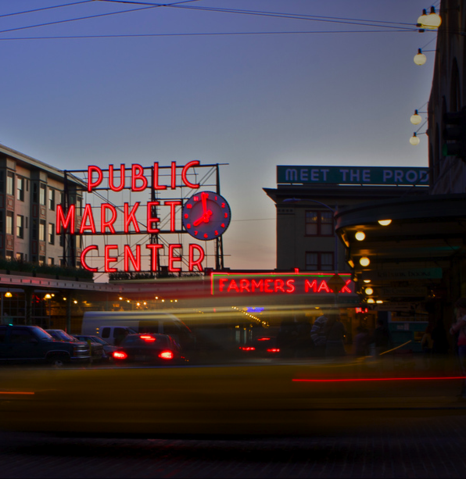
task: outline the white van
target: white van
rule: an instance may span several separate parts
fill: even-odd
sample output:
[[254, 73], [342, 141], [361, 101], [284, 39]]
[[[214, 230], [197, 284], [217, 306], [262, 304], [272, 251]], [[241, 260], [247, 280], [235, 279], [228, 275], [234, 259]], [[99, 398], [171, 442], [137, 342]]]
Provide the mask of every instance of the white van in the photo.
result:
[[97, 311], [95, 312], [85, 312], [83, 317], [82, 330], [82, 335], [96, 335], [100, 337], [110, 344], [115, 345], [115, 337], [117, 342], [130, 333], [140, 333], [144, 332], [151, 333], [168, 334], [183, 347], [195, 342], [194, 336], [188, 327], [176, 317], [169, 313], [153, 311], [121, 311], [113, 312]]

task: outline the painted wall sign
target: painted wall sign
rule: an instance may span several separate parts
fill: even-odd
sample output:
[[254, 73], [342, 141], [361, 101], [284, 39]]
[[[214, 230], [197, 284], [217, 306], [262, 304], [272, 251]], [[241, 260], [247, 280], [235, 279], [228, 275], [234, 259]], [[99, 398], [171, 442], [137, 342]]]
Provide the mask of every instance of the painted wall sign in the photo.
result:
[[[273, 294], [286, 295], [330, 295], [334, 296], [334, 292], [330, 287], [328, 283], [330, 279], [334, 276], [334, 273], [320, 273], [272, 273], [266, 274], [230, 273], [212, 273], [211, 278], [211, 289], [212, 295], [234, 296], [263, 295]], [[344, 285], [339, 294], [344, 296], [351, 295], [355, 295], [355, 289], [350, 273], [339, 273], [340, 277], [344, 280]]]
[[384, 185], [429, 186], [429, 169], [417, 167], [340, 167], [320, 166], [285, 166], [279, 165], [277, 168], [277, 184], [363, 184]]
[[[177, 207], [183, 206], [183, 198], [160, 201], [150, 201], [143, 205], [138, 201], [131, 203], [125, 202], [120, 209], [109, 203], [101, 203], [98, 214], [93, 213], [93, 205], [85, 204], [80, 224], [77, 224], [77, 216], [76, 205], [72, 204], [66, 209], [60, 204], [57, 205], [56, 218], [56, 231], [58, 235], [64, 233], [74, 235], [95, 234], [114, 235], [120, 233], [115, 230], [115, 223], [123, 224], [123, 233], [128, 234], [156, 234], [160, 232], [158, 226], [160, 219], [155, 216], [155, 208], [164, 207], [169, 215], [169, 232], [176, 233], [177, 215]], [[123, 163], [118, 169], [110, 164], [107, 171], [97, 166], [88, 166], [87, 175], [87, 191], [91, 193], [99, 189], [107, 189], [117, 192], [127, 189], [137, 193], [149, 188], [155, 190], [186, 188], [197, 191], [200, 185], [192, 182], [188, 179], [189, 170], [200, 165], [200, 161], [192, 161], [181, 167], [172, 161], [167, 184], [161, 184], [158, 161], [150, 168], [136, 164], [126, 167]], [[90, 271], [97, 272], [98, 268], [91, 268], [86, 261], [87, 256], [92, 250], [102, 255], [104, 264], [103, 272], [118, 272], [114, 264], [118, 262], [121, 253], [124, 260], [124, 271], [141, 271], [142, 254], [146, 253], [150, 258], [150, 271], [158, 271], [157, 260], [159, 253], [167, 252], [168, 260], [168, 271], [173, 272], [181, 272], [182, 252], [182, 244], [167, 244], [123, 245], [123, 251], [119, 251], [119, 246], [115, 244], [106, 244], [101, 252], [95, 244], [85, 247], [80, 256], [82, 266]], [[204, 229], [202, 237], [192, 235], [200, 240], [209, 240], [218, 237], [227, 229], [230, 219], [230, 209], [228, 205], [228, 215], [217, 228], [218, 216], [218, 208], [222, 209], [222, 204], [227, 204], [225, 199], [221, 197], [220, 206], [216, 209], [217, 203], [212, 192], [203, 192], [193, 196], [188, 202], [197, 203], [196, 197], [203, 208], [193, 208], [194, 213], [190, 220], [193, 224], [197, 223], [205, 229], [209, 229], [209, 235], [205, 238]], [[202, 263], [206, 255], [204, 249], [201, 245], [193, 243], [188, 246], [187, 259], [189, 271], [203, 271]], [[145, 225], [141, 224], [136, 215], [138, 211], [144, 211]], [[100, 187], [104, 181], [108, 188]]]

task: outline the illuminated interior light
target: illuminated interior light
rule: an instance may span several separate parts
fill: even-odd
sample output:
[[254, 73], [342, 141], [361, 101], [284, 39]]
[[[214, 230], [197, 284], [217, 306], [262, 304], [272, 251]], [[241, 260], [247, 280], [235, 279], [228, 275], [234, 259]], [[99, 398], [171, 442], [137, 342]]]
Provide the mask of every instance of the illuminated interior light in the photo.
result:
[[373, 290], [373, 289], [369, 287], [365, 289], [365, 293], [368, 295], [372, 295], [374, 291]]
[[64, 296], [63, 301], [66, 301], [68, 299], [65, 297]]
[[44, 299], [51, 299], [51, 296], [48, 292], [44, 297]]
[[383, 226], [387, 226], [391, 224], [392, 220], [390, 219], [387, 219], [383, 220], [378, 220], [378, 223]]
[[123, 300], [123, 296], [122, 298], [120, 295], [119, 300]]
[[369, 298], [367, 301], [367, 303], [372, 304], [376, 303], [375, 302], [375, 301], [373, 298]]
[[348, 265], [352, 268], [354, 268], [354, 263], [351, 259], [347, 261]]
[[76, 300], [73, 301], [74, 304], [78, 304], [78, 301]]
[[383, 304], [383, 300], [377, 300], [376, 303], [379, 304]]
[[365, 283], [369, 283], [372, 281], [369, 279], [364, 279], [363, 282]]
[[11, 298], [13, 296], [11, 292], [9, 291], [7, 291], [4, 296], [7, 298]]
[[355, 236], [356, 240], [361, 241], [363, 241], [364, 240], [366, 236], [364, 232], [360, 231], [356, 232]]
[[367, 257], [361, 257], [359, 261], [359, 262], [361, 266], [366, 267], [370, 264], [370, 259]]

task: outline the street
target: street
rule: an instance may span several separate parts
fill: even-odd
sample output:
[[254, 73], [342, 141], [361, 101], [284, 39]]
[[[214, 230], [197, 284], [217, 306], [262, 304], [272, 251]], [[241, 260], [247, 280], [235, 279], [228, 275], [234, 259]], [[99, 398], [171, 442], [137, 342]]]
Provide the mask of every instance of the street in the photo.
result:
[[52, 478], [57, 477], [109, 477], [113, 478], [142, 477], [371, 477], [466, 477], [466, 420], [463, 415], [420, 419], [403, 420], [398, 430], [382, 428], [371, 433], [354, 431], [347, 434], [309, 437], [202, 439], [171, 438], [167, 439], [72, 437], [25, 433], [0, 433], [0, 477]]

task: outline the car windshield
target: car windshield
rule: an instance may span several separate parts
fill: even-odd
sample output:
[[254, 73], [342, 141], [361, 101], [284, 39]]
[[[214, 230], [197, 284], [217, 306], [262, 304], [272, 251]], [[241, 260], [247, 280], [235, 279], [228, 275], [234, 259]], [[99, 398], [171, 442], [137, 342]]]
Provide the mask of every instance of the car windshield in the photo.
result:
[[47, 332], [41, 328], [40, 327], [36, 327], [35, 329], [34, 327], [34, 332], [35, 336], [39, 338], [41, 340], [49, 340], [54, 338]]
[[55, 339], [63, 341], [70, 341], [74, 342], [77, 341], [76, 338], [73, 337], [68, 334], [64, 331], [60, 330], [49, 330], [50, 335], [52, 335]]

